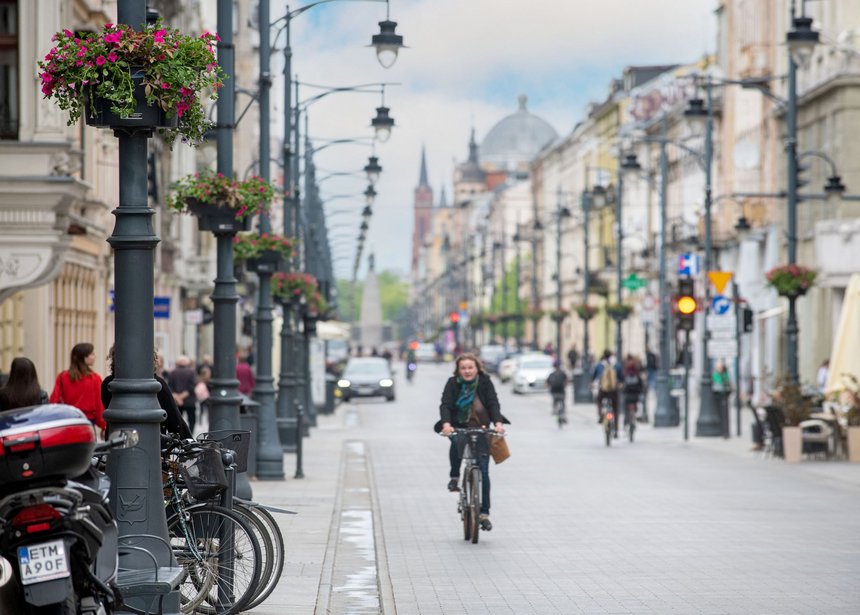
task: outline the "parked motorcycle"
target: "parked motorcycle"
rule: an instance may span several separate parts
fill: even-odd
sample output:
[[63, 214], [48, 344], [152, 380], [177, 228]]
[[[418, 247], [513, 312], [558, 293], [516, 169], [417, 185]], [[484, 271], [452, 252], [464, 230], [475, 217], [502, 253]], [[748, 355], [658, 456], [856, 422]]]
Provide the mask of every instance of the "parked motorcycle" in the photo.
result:
[[110, 614], [120, 598], [114, 586], [117, 570], [117, 526], [108, 503], [109, 479], [93, 465], [93, 454], [100, 455], [113, 448], [134, 446], [137, 442], [137, 432], [115, 432], [109, 441], [97, 444], [93, 426], [83, 413], [74, 407], [60, 404], [51, 404], [8, 411], [0, 414], [0, 613], [28, 615], [103, 615]]

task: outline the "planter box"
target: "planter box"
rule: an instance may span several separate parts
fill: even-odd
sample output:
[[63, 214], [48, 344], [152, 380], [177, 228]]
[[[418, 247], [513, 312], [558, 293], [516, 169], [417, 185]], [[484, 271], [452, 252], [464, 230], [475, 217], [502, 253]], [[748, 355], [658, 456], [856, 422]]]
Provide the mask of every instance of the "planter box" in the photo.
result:
[[274, 250], [265, 250], [257, 257], [246, 260], [246, 266], [248, 270], [257, 273], [273, 273], [278, 271], [284, 260], [281, 254]]
[[852, 462], [860, 462], [860, 426], [847, 426], [847, 448], [848, 460]]
[[250, 216], [240, 219], [236, 219], [234, 210], [229, 207], [204, 204], [195, 199], [191, 199], [186, 202], [188, 210], [198, 218], [198, 230], [230, 234], [242, 231], [250, 230], [251, 220]]
[[785, 426], [782, 430], [782, 443], [784, 460], [788, 463], [797, 463], [801, 461], [802, 455], [802, 432], [800, 427], [791, 427]]
[[178, 117], [175, 113], [169, 120], [164, 112], [159, 106], [147, 106], [143, 81], [144, 76], [142, 71], [138, 71], [132, 74], [132, 80], [135, 84], [134, 98], [138, 101], [134, 112], [124, 119], [111, 111], [111, 102], [94, 96], [92, 106], [89, 101], [89, 94], [85, 95], [85, 106], [84, 115], [87, 126], [132, 129], [172, 128], [178, 125]]

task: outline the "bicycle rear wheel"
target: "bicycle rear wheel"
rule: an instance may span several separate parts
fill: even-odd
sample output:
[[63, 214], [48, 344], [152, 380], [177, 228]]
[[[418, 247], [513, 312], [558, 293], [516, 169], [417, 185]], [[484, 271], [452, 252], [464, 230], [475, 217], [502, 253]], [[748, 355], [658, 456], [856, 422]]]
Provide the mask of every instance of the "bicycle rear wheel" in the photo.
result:
[[[198, 504], [187, 508], [167, 520], [168, 534], [176, 561], [188, 570], [188, 576], [180, 588], [181, 609], [183, 613], [201, 612], [222, 615], [233, 615], [240, 612], [254, 595], [262, 566], [261, 548], [254, 531], [241, 516], [225, 508], [210, 504]], [[232, 550], [224, 539], [225, 534], [232, 531]]]
[[471, 542], [474, 544], [478, 543], [479, 537], [479, 520], [481, 505], [481, 495], [480, 491], [481, 475], [479, 468], [475, 467], [470, 472], [471, 476], [469, 488], [470, 492], [471, 526]]

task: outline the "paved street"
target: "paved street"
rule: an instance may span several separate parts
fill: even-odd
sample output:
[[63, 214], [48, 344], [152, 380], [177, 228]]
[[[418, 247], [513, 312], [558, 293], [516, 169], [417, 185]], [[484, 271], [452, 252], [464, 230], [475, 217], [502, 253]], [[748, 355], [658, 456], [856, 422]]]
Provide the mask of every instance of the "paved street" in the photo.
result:
[[[304, 480], [254, 483], [256, 500], [298, 511], [298, 515], [282, 518], [288, 543], [288, 562], [278, 591], [254, 613], [374, 613], [423, 614], [534, 613], [847, 614], [860, 612], [860, 588], [855, 580], [860, 561], [860, 467], [841, 462], [809, 461], [793, 466], [749, 452], [750, 439], [682, 441], [681, 428], [660, 430], [640, 426], [635, 444], [620, 440], [605, 448], [592, 407], [577, 406], [567, 428], [560, 432], [551, 418], [548, 398], [514, 396], [507, 385], [498, 385], [503, 411], [512, 422], [509, 441], [512, 457], [502, 465], [491, 467], [494, 531], [482, 534], [478, 546], [463, 541], [454, 495], [447, 492], [447, 442], [431, 431], [448, 365], [421, 365], [412, 386], [400, 376], [396, 402], [369, 400], [340, 406], [334, 416], [324, 416], [305, 443]], [[286, 455], [287, 474], [292, 477], [295, 455]]]

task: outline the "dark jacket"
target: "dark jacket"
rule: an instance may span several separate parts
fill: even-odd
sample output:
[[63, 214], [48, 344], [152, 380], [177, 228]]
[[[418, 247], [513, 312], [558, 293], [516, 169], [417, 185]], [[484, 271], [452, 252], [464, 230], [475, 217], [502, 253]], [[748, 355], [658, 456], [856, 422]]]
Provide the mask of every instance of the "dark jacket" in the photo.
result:
[[[451, 376], [447, 381], [443, 391], [440, 407], [440, 420], [434, 425], [434, 429], [438, 434], [441, 430], [443, 423], [447, 422], [456, 427], [466, 427], [456, 419], [458, 411], [456, 402], [460, 394], [460, 387], [455, 376]], [[485, 374], [479, 374], [476, 395], [488, 412], [493, 424], [499, 422], [510, 424], [509, 420], [501, 414], [499, 401], [493, 384], [490, 377]]]
[[[160, 407], [165, 411], [167, 415], [165, 419], [161, 424], [162, 430], [176, 435], [183, 439], [193, 438], [191, 431], [181, 414], [178, 408], [168, 385], [166, 381], [158, 375], [154, 375], [155, 380], [159, 382], [161, 388], [158, 393], [157, 397]], [[115, 377], [111, 374], [104, 379], [101, 386], [101, 396], [104, 407], [108, 409], [112, 396], [108, 385]]]

